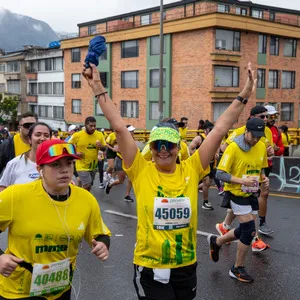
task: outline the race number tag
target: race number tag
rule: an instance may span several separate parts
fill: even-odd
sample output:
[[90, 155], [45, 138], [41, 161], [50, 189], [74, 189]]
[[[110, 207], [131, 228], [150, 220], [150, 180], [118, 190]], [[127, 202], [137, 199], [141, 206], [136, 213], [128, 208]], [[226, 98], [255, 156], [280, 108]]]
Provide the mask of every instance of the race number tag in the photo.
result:
[[259, 188], [259, 176], [245, 175], [244, 176], [243, 174], [242, 179], [251, 178], [255, 179], [255, 186], [251, 187], [243, 185], [241, 186], [241, 190], [246, 193], [254, 193], [258, 192]]
[[30, 296], [38, 296], [48, 294], [54, 292], [65, 290], [70, 284], [69, 278], [70, 270], [70, 259], [69, 258], [56, 262], [48, 264], [34, 264], [33, 268], [31, 285], [30, 292]]
[[159, 230], [170, 230], [188, 227], [190, 222], [191, 216], [191, 208], [190, 199], [186, 197], [172, 198], [156, 197], [154, 200], [154, 229]]

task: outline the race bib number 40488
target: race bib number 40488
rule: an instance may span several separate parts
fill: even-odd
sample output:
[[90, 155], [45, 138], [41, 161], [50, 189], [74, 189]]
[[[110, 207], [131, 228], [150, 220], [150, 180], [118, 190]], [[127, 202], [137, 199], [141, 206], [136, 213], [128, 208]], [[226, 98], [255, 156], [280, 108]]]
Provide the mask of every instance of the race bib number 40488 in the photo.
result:
[[188, 227], [190, 223], [191, 215], [191, 206], [190, 199], [187, 197], [174, 198], [156, 197], [154, 200], [154, 229], [159, 230], [170, 230]]

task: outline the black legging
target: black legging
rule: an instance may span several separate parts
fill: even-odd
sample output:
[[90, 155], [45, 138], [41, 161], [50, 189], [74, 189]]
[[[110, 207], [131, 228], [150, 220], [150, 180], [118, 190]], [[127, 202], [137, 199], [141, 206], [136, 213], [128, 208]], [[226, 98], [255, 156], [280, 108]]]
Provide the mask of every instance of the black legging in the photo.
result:
[[103, 159], [99, 161], [98, 162], [98, 166], [99, 176], [100, 184], [103, 183], [104, 166], [104, 159]]

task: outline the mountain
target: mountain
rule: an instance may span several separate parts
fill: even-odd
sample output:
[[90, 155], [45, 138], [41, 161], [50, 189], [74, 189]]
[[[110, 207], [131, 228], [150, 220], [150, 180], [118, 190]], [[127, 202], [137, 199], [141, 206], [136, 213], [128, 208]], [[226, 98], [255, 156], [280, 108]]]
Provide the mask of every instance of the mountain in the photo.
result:
[[0, 47], [7, 52], [14, 51], [22, 50], [24, 45], [35, 45], [45, 47], [50, 43], [48, 42], [59, 40], [57, 35], [48, 24], [42, 21], [34, 19], [30, 17], [17, 14], [13, 13], [10, 11], [0, 7]]

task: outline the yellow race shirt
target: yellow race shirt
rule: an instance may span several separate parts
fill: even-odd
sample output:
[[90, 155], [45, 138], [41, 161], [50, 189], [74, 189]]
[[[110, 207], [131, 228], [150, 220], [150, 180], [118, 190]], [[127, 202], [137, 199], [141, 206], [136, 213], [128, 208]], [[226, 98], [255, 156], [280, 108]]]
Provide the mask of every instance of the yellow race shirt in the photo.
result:
[[14, 142], [15, 156], [18, 156], [30, 150], [31, 148], [32, 147], [28, 144], [25, 144], [21, 138], [20, 134], [19, 133], [14, 136]]
[[[265, 137], [261, 137], [260, 141], [264, 143], [266, 147], [271, 146], [269, 145], [273, 146], [274, 145], [273, 141], [272, 134], [271, 130], [266, 125], [265, 129], [264, 134], [265, 132]], [[245, 133], [246, 129], [246, 125], [242, 127], [238, 128], [233, 131], [226, 140], [226, 142], [228, 145], [232, 143], [235, 137], [239, 136]]]
[[177, 129], [179, 130], [180, 138], [182, 139], [186, 139], [187, 131], [187, 127], [184, 128], [180, 127]]
[[281, 133], [282, 141], [282, 142], [284, 146], [285, 147], [289, 147], [289, 146], [291, 142], [291, 137], [289, 133], [285, 134], [286, 133]]
[[116, 136], [115, 132], [113, 132], [109, 134], [106, 139], [106, 143], [113, 147], [117, 144]]
[[[8, 227], [8, 247], [5, 252], [7, 254], [12, 254], [31, 264], [37, 263], [46, 264], [62, 260], [69, 257], [72, 265], [72, 269], [75, 270], [76, 256], [83, 237], [91, 246], [91, 240], [101, 234], [110, 235], [110, 232], [102, 220], [100, 209], [97, 201], [92, 194], [81, 188], [70, 184], [71, 192], [70, 197], [65, 201], [53, 201], [45, 191], [40, 180], [35, 181], [27, 184], [20, 184], [11, 186], [0, 193], [0, 230], [3, 231]], [[32, 274], [27, 270], [18, 266], [9, 278], [0, 275], [0, 295], [6, 298], [15, 299], [29, 297]], [[47, 296], [49, 300], [56, 299], [64, 292], [59, 293]], [[68, 242], [68, 234], [70, 237], [70, 242]]]
[[[255, 146], [251, 147], [248, 152], [241, 150], [239, 146], [234, 142], [229, 145], [226, 149], [222, 157], [218, 166], [218, 169], [226, 172], [236, 177], [241, 178], [245, 175], [254, 176], [261, 176], [261, 172], [262, 168], [268, 167], [267, 154], [266, 148], [263, 142], [259, 141]], [[241, 184], [227, 183], [225, 181], [224, 190], [229, 191], [236, 196], [247, 197], [251, 194], [250, 193], [246, 193], [241, 190]]]
[[209, 167], [203, 171], [198, 151], [187, 159], [176, 165], [176, 171], [172, 174], [161, 173], [157, 170], [154, 163], [146, 160], [138, 150], [133, 163], [129, 169], [123, 168], [132, 182], [137, 200], [137, 214], [138, 218], [137, 231], [137, 241], [134, 253], [134, 264], [151, 268], [174, 268], [181, 267], [193, 264], [196, 260], [196, 241], [198, 194], [198, 183], [209, 171]]
[[[178, 153], [179, 160], [185, 160], [189, 158], [190, 156], [189, 150], [187, 144], [181, 141], [180, 144], [180, 149]], [[152, 156], [149, 144], [146, 144], [142, 152], [142, 154], [146, 160], [150, 161], [152, 160]]]
[[76, 147], [76, 151], [84, 154], [83, 158], [76, 160], [76, 171], [92, 171], [98, 168], [98, 149], [96, 145], [97, 139], [104, 147], [106, 144], [103, 134], [97, 130], [92, 134], [88, 134], [83, 129], [82, 131], [74, 133], [68, 143], [74, 144]]

